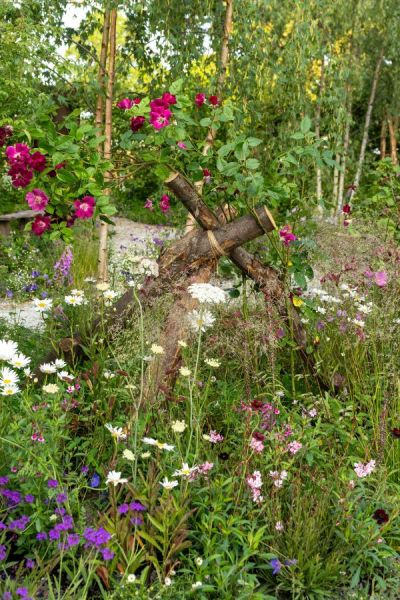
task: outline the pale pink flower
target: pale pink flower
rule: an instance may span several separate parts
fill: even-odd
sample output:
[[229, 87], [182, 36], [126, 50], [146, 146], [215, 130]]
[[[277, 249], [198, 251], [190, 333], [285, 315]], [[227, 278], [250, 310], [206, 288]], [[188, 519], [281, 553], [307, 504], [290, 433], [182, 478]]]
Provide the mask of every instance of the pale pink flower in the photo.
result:
[[294, 455], [302, 448], [302, 443], [301, 443], [297, 441], [293, 441], [289, 443], [287, 447], [287, 451]]
[[224, 440], [224, 436], [222, 434], [218, 433], [214, 430], [211, 430], [209, 436], [209, 441], [212, 443], [218, 443], [223, 441]]
[[354, 466], [354, 470], [359, 478], [363, 478], [369, 475], [375, 470], [376, 462], [375, 460], [372, 460], [365, 464], [361, 463], [355, 463]]
[[382, 287], [386, 286], [388, 282], [388, 277], [386, 272], [383, 271], [379, 271], [374, 273], [374, 279], [377, 286]]
[[253, 499], [254, 502], [258, 503], [262, 502], [263, 498], [261, 494], [262, 480], [260, 471], [254, 471], [253, 474], [247, 477], [246, 481], [251, 490]]

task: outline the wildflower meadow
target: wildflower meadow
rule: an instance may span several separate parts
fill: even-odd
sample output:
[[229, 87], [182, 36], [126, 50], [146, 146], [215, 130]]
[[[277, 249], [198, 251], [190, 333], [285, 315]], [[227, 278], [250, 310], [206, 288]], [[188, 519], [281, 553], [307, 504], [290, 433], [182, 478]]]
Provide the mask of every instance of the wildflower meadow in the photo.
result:
[[400, 277], [399, 56], [400, 9], [394, 0], [335, 2], [307, 0], [140, 0], [2, 0], [0, 7], [0, 505], [0, 600], [175, 600], [196, 598], [200, 600], [397, 600], [400, 596]]

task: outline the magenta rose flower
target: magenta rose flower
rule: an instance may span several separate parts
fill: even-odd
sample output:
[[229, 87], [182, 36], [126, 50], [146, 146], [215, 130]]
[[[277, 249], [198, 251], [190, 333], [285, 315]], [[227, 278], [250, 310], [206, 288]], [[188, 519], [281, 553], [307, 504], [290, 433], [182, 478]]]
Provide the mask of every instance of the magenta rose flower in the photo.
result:
[[209, 97], [209, 101], [211, 105], [216, 106], [220, 103], [219, 99], [216, 95], [212, 95]]
[[164, 195], [161, 197], [160, 204], [160, 210], [165, 214], [169, 211], [170, 207], [170, 199], [168, 195]]
[[5, 151], [7, 158], [8, 162], [12, 165], [18, 164], [22, 164], [26, 166], [29, 164], [30, 154], [29, 156], [30, 148], [26, 144], [18, 143], [13, 146], [8, 146]]
[[135, 132], [139, 131], [143, 126], [145, 122], [145, 117], [143, 116], [135, 116], [137, 117], [132, 117], [130, 125], [131, 131]]
[[12, 179], [12, 183], [13, 187], [20, 188], [24, 188], [28, 186], [31, 181], [33, 177], [33, 172], [27, 169], [26, 169], [24, 165], [18, 163], [14, 163], [8, 171], [8, 175], [10, 175]]
[[167, 90], [162, 96], [161, 100], [167, 104], [167, 105], [171, 105], [176, 104], [177, 100], [176, 101], [176, 96], [171, 94]]
[[200, 107], [204, 104], [206, 96], [202, 93], [198, 93], [195, 97], [195, 102], [196, 106]]
[[44, 210], [48, 203], [49, 203], [49, 199], [45, 192], [40, 189], [33, 189], [32, 191], [27, 193], [25, 197], [26, 200], [31, 209], [34, 210], [40, 211]]
[[29, 164], [31, 168], [38, 172], [42, 172], [45, 169], [46, 165], [46, 158], [43, 154], [38, 151], [36, 151], [30, 156], [29, 160]]
[[134, 102], [132, 99], [128, 98], [124, 98], [118, 102], [116, 106], [121, 109], [123, 110], [127, 110], [131, 108], [134, 104]]
[[92, 217], [94, 213], [94, 210], [96, 202], [94, 198], [90, 196], [86, 196], [81, 200], [74, 200], [75, 213], [74, 213], [77, 218], [84, 220]]
[[36, 216], [32, 224], [32, 232], [37, 236], [42, 236], [45, 231], [50, 229], [51, 225], [51, 220], [50, 216]]

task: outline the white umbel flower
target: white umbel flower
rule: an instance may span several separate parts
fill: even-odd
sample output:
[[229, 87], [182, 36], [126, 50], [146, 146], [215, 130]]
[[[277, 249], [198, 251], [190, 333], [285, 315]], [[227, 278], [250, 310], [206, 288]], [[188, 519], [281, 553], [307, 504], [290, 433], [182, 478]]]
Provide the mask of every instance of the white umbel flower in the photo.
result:
[[220, 367], [220, 363], [221, 364], [218, 360], [210, 358], [206, 358], [208, 359], [205, 359], [205, 363], [209, 366], [213, 368], [217, 368]]
[[6, 340], [2, 339], [4, 340], [0, 340], [0, 360], [9, 361], [17, 354], [18, 350], [18, 348], [16, 342], [10, 340]]
[[31, 360], [29, 357], [27, 357], [21, 353], [19, 353], [14, 355], [11, 359], [9, 359], [10, 364], [15, 368], [20, 369], [24, 368], [28, 366]]
[[218, 304], [222, 303], [226, 301], [226, 293], [220, 288], [211, 284], [207, 283], [195, 283], [188, 286], [188, 291], [192, 297], [197, 300], [201, 303], [208, 304]]
[[193, 310], [188, 315], [189, 324], [192, 329], [197, 332], [200, 331], [204, 332], [214, 324], [215, 318], [210, 311], [206, 310], [201, 311]]
[[127, 436], [123, 431], [122, 427], [114, 427], [112, 424], [108, 423], [105, 426], [111, 434], [117, 441], [126, 439], [128, 437]]
[[42, 388], [44, 392], [51, 394], [56, 394], [59, 390], [59, 386], [55, 384], [49, 383], [51, 384], [44, 385]]
[[160, 355], [164, 354], [164, 348], [161, 346], [156, 344], [152, 344], [151, 348], [151, 352], [156, 355]]
[[0, 385], [5, 386], [3, 387], [17, 384], [19, 380], [18, 374], [14, 371], [13, 370], [8, 368], [9, 367], [4, 367], [4, 368], [0, 370]]
[[37, 313], [38, 312], [42, 313], [50, 311], [52, 307], [52, 299], [46, 298], [42, 298], [44, 299], [33, 299], [32, 303], [33, 303], [34, 309]]
[[107, 484], [111, 484], [115, 487], [120, 484], [127, 483], [128, 480], [126, 478], [122, 478], [121, 476], [121, 472], [111, 471], [110, 471], [107, 476], [106, 482]]
[[184, 377], [189, 377], [191, 374], [191, 370], [189, 368], [182, 366], [179, 370], [180, 374]]
[[123, 457], [127, 460], [132, 462], [135, 461], [135, 454], [129, 449], [125, 449], [123, 452]]
[[176, 433], [183, 433], [187, 427], [187, 424], [183, 420], [181, 421], [177, 420], [173, 422], [172, 422], [171, 426], [172, 430]]

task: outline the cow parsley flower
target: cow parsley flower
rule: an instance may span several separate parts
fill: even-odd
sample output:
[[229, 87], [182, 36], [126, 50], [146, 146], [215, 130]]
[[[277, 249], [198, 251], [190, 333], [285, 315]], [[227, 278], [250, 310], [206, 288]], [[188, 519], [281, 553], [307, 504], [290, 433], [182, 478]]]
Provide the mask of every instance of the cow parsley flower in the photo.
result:
[[188, 291], [192, 297], [197, 300], [202, 304], [218, 304], [222, 303], [226, 301], [226, 293], [220, 288], [211, 284], [207, 283], [195, 283], [188, 286]]
[[180, 374], [184, 377], [189, 377], [191, 374], [191, 370], [186, 367], [182, 366], [179, 370]]
[[151, 348], [151, 352], [156, 355], [160, 355], [164, 354], [164, 348], [161, 346], [156, 344], [152, 344]]
[[206, 358], [204, 362], [209, 366], [213, 368], [216, 368], [220, 367], [220, 363], [221, 364], [218, 360], [210, 358]]
[[126, 460], [131, 461], [133, 462], [135, 459], [135, 455], [131, 450], [127, 449], [126, 448], [123, 452], [123, 456]]
[[43, 391], [50, 394], [56, 394], [59, 390], [59, 386], [55, 384], [50, 384], [52, 383], [45, 385], [42, 388]]
[[171, 425], [172, 430], [176, 433], [183, 433], [187, 427], [187, 424], [182, 420], [183, 421], [175, 420], [177, 421], [173, 421]]

